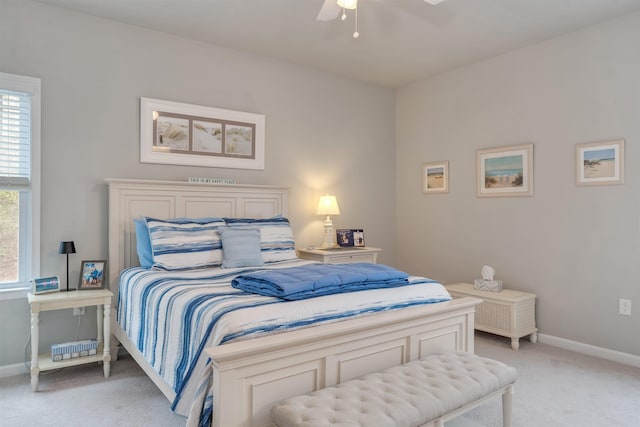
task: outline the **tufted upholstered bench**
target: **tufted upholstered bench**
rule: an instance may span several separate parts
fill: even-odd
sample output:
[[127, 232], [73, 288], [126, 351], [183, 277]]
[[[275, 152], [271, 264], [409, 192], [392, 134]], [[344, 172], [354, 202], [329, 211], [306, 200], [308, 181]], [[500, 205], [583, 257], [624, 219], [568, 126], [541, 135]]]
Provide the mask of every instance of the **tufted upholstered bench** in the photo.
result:
[[271, 414], [273, 423], [279, 427], [356, 427], [410, 427], [427, 426], [442, 427], [443, 423], [475, 407], [494, 396], [502, 394], [503, 416], [503, 426], [511, 427], [511, 405], [512, 387], [517, 375], [516, 369], [500, 362], [464, 352], [450, 352], [427, 357], [316, 391], [312, 393], [287, 399], [272, 407]]

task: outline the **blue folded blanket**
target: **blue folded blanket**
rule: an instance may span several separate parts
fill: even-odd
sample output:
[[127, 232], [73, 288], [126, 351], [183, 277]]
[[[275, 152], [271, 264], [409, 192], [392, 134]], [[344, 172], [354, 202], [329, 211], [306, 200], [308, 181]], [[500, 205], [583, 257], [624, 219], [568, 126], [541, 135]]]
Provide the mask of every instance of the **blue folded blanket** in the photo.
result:
[[429, 283], [435, 281], [424, 279], [409, 282], [409, 274], [382, 264], [360, 263], [352, 263], [350, 264], [314, 264], [274, 270], [264, 270], [240, 275], [232, 280], [232, 287], [246, 291], [262, 295], [278, 297], [289, 300], [296, 300], [338, 293], [348, 292], [371, 289], [395, 287], [418, 283]]

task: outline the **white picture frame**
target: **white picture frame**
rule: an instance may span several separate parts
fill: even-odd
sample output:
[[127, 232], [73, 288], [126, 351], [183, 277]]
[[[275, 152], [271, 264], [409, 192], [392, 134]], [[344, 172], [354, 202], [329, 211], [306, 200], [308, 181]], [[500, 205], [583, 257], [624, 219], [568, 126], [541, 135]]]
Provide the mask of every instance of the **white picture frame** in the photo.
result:
[[533, 196], [533, 143], [506, 146], [477, 150], [477, 197], [500, 197]]
[[445, 193], [449, 192], [449, 161], [439, 161], [441, 162], [423, 163], [422, 170], [423, 179], [422, 180], [422, 190], [424, 194]]
[[624, 183], [624, 163], [625, 141], [622, 139], [609, 141], [592, 143], [576, 144], [576, 186], [582, 186], [613, 185], [619, 185]]
[[264, 170], [265, 152], [265, 115], [184, 103], [140, 97], [140, 162], [147, 163], [242, 169]]

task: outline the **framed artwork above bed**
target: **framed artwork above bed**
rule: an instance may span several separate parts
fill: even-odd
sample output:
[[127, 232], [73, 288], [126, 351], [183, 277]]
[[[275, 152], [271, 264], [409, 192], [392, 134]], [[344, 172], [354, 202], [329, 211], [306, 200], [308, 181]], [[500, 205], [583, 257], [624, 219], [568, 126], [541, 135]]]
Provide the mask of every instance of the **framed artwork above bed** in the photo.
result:
[[141, 97], [141, 140], [140, 144], [141, 162], [150, 163], [263, 170], [265, 153], [265, 115]]

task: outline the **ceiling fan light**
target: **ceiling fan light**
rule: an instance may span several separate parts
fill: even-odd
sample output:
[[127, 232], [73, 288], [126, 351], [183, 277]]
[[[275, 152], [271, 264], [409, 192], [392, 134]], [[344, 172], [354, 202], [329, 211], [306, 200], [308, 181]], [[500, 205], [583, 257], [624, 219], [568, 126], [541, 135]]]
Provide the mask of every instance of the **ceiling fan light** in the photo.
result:
[[357, 8], [357, 0], [337, 0], [338, 7], [339, 6], [343, 8], [352, 10]]

